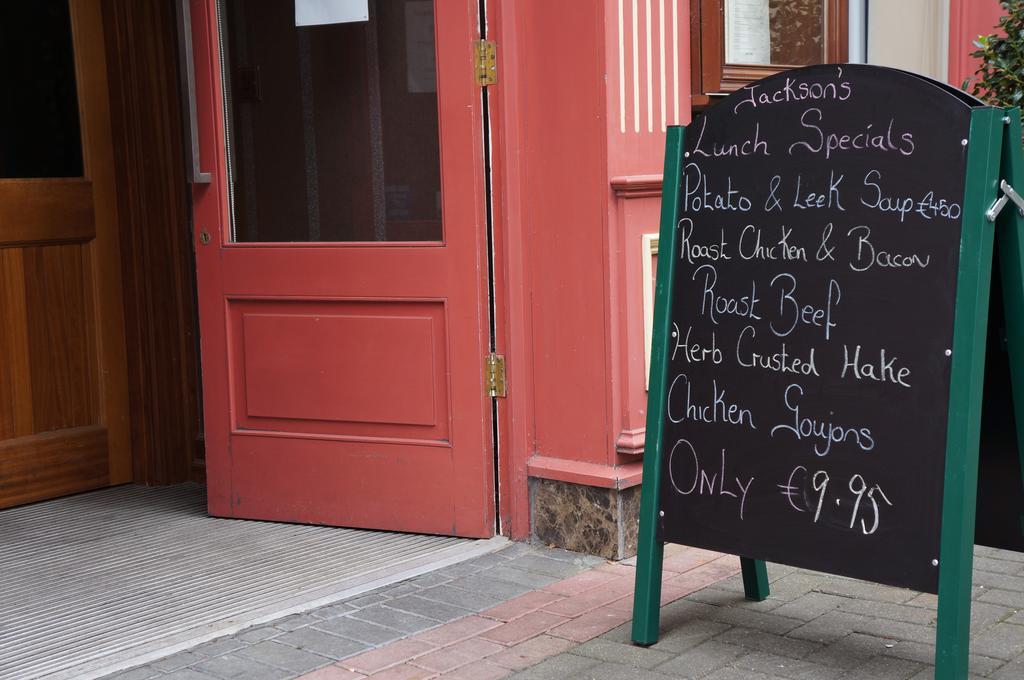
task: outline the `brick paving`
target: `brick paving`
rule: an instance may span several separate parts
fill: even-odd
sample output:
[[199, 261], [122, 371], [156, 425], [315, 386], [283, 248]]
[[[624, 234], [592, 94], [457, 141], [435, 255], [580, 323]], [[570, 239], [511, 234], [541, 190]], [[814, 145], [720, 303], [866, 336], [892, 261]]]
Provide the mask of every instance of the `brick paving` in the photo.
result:
[[[301, 680], [423, 679], [432, 678], [485, 680], [507, 677], [525, 680], [584, 678], [591, 680], [697, 678], [712, 680], [919, 679], [932, 677], [936, 608], [935, 596], [769, 564], [772, 596], [759, 604], [744, 600], [737, 558], [696, 549], [667, 545], [662, 602], [662, 633], [659, 642], [646, 649], [629, 643], [634, 568], [562, 551], [516, 544], [502, 551], [443, 569], [385, 589], [239, 633], [114, 676], [119, 680], [228, 680], [234, 678]], [[1024, 679], [1024, 554], [977, 548], [973, 589], [971, 678]]]

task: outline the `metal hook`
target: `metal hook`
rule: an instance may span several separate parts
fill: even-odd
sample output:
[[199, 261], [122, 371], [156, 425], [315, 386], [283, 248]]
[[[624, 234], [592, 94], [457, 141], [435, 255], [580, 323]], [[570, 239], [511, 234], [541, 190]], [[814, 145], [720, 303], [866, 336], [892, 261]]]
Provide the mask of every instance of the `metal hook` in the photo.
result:
[[1003, 195], [993, 203], [991, 207], [986, 212], [986, 217], [990, 222], [994, 222], [1005, 206], [1007, 202], [1011, 201], [1017, 206], [1019, 214], [1024, 218], [1024, 197], [1017, 193], [1011, 185], [1004, 180], [1001, 180], [1000, 185]]

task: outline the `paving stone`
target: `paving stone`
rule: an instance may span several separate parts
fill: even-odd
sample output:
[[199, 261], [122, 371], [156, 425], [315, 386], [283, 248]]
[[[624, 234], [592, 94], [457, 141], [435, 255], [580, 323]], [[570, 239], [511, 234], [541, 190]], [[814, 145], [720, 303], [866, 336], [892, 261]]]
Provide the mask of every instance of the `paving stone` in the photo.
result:
[[538, 554], [520, 556], [511, 562], [511, 566], [537, 574], [541, 574], [558, 579], [566, 578], [580, 572], [583, 565], [577, 565], [573, 563], [552, 559]]
[[503, 644], [512, 645], [545, 632], [567, 621], [565, 617], [541, 611], [537, 611], [526, 615], [482, 633], [481, 637]]
[[987, 554], [987, 556], [1004, 561], [1010, 561], [1020, 563], [1024, 568], [1024, 553], [1014, 551], [998, 549], [991, 549], [991, 552]]
[[567, 640], [546, 635], [540, 635], [511, 646], [489, 656], [487, 660], [494, 664], [514, 670], [525, 668], [536, 664], [545, 659], [567, 650], [574, 644]]
[[437, 571], [433, 572], [430, 572], [414, 578], [410, 582], [422, 589], [428, 588], [446, 583], [450, 580], [450, 578]]
[[741, 626], [751, 628], [778, 635], [782, 635], [803, 624], [803, 621], [776, 615], [777, 614], [745, 610], [737, 608], [727, 608], [721, 607], [713, 609], [709, 617], [713, 620], [732, 625]]
[[851, 624], [854, 631], [882, 638], [897, 639], [904, 639], [927, 643], [934, 642], [935, 634], [935, 626], [918, 625], [904, 622], [885, 619], [879, 619], [867, 616], [858, 616]]
[[800, 639], [825, 644], [831, 643], [844, 637], [851, 633], [863, 618], [857, 615], [836, 611], [830, 611], [803, 625], [788, 632], [786, 636], [790, 638]]
[[363, 608], [378, 604], [387, 600], [386, 597], [378, 593], [371, 593], [349, 600], [345, 602], [352, 607], [357, 608]]
[[604, 558], [571, 551], [559, 548], [545, 548], [537, 553], [547, 558], [571, 563], [580, 568], [589, 568], [607, 562]]
[[472, 559], [467, 563], [484, 569], [506, 564], [509, 560], [494, 553], [490, 553]]
[[623, 664], [604, 662], [587, 669], [582, 676], [588, 680], [667, 680], [672, 677], [653, 670], [632, 668]]
[[408, 581], [406, 581], [390, 587], [385, 588], [379, 591], [379, 594], [387, 598], [391, 599], [418, 592], [420, 588]]
[[1015, 608], [989, 603], [974, 601], [971, 607], [971, 628], [972, 634], [977, 634], [995, 624], [1006, 620], [1013, 616], [1016, 612]]
[[567, 653], [552, 657], [534, 666], [510, 676], [518, 680], [563, 680], [567, 678], [585, 678], [590, 676], [586, 672], [599, 665], [600, 661], [594, 659], [586, 658]]
[[420, 597], [416, 595], [407, 595], [387, 602], [384, 606], [402, 611], [411, 613], [443, 623], [474, 613], [474, 610], [459, 607], [446, 603]]
[[847, 597], [883, 602], [889, 602], [901, 604], [910, 601], [918, 594], [914, 591], [884, 586], [850, 579], [830, 578], [823, 581], [818, 588], [820, 592]]
[[1024, 650], [1024, 626], [1017, 625], [1010, 623], [1000, 623], [995, 625], [976, 636], [972, 636], [970, 644], [972, 652], [985, 656], [1006, 660], [1010, 660], [1020, 655]]
[[927, 667], [919, 663], [888, 657], [879, 657], [865, 663], [844, 676], [844, 680], [906, 680], [919, 673]]
[[502, 603], [502, 599], [481, 593], [465, 590], [448, 585], [441, 585], [422, 590], [417, 594], [421, 597], [444, 603], [473, 612], [477, 612], [494, 607]]
[[536, 610], [548, 604], [559, 600], [562, 596], [543, 590], [530, 592], [497, 605], [482, 612], [484, 616], [502, 621], [509, 621]]
[[437, 625], [437, 621], [381, 605], [375, 605], [353, 612], [352, 617], [406, 633], [415, 633]]
[[1004, 590], [996, 588], [990, 588], [984, 590], [978, 599], [978, 601], [996, 604], [1017, 609], [1024, 609], [1024, 592], [1016, 592]]
[[[740, 576], [736, 575], [731, 577], [719, 580], [715, 582], [713, 587], [720, 590], [724, 590], [739, 594], [744, 594], [744, 586]], [[687, 574], [691, 574], [693, 570], [691, 572], [687, 572]]]
[[321, 619], [329, 619], [344, 615], [357, 609], [346, 602], [341, 602], [335, 604], [324, 606], [312, 611], [311, 614]]
[[782, 604], [772, 610], [773, 614], [803, 621], [809, 621], [828, 612], [837, 610], [848, 598], [825, 593], [809, 591]]
[[276, 638], [275, 642], [282, 643], [336, 660], [344, 658], [367, 649], [369, 645], [322, 631], [315, 628], [307, 627], [286, 634]]
[[659, 672], [673, 677], [684, 678], [701, 678], [710, 673], [729, 664], [738, 658], [748, 653], [743, 647], [713, 640], [709, 640], [691, 649], [686, 653], [655, 668]]
[[786, 565], [770, 562], [766, 562], [766, 567], [768, 572], [769, 582], [772, 583], [790, 574], [797, 573], [799, 569], [790, 565]]
[[548, 631], [553, 635], [578, 642], [582, 642], [601, 635], [623, 623], [631, 618], [630, 612], [604, 607], [586, 613]]
[[682, 653], [716, 636], [729, 629], [728, 625], [723, 623], [704, 620], [695, 620], [663, 629], [658, 642], [651, 647], [658, 650], [675, 653]]
[[482, 568], [471, 564], [467, 562], [463, 562], [451, 565], [434, 572], [445, 578], [454, 579], [478, 573]]
[[[566, 597], [543, 606], [543, 610], [565, 616], [577, 616], [613, 601], [626, 597], [626, 591], [621, 587], [615, 588], [611, 582], [601, 587]], [[615, 583], [621, 583], [625, 579], [616, 579]]]
[[1024, 576], [994, 573], [983, 571], [975, 571], [973, 575], [973, 580], [975, 585], [981, 585], [988, 587], [1020, 592], [1024, 591]]
[[937, 595], [929, 593], [921, 593], [906, 603], [907, 605], [912, 606], [925, 608], [933, 610], [937, 610]]
[[363, 680], [364, 675], [355, 673], [351, 671], [333, 665], [324, 667], [310, 673], [302, 675], [300, 680]]
[[707, 676], [707, 680], [774, 680], [774, 676], [769, 676], [762, 673], [753, 673], [746, 670], [731, 667], [727, 667], [718, 670]]
[[378, 646], [393, 641], [405, 635], [405, 632], [361, 620], [348, 616], [323, 621], [317, 624], [316, 628], [347, 638], [373, 646]]
[[260, 642], [281, 635], [282, 631], [270, 626], [260, 626], [247, 629], [240, 632], [233, 637], [238, 640], [243, 642], [250, 643]]
[[805, 659], [799, 660], [780, 656], [766, 652], [754, 652], [741, 657], [732, 663], [731, 667], [753, 674], [761, 673], [770, 677], [783, 677], [795, 680], [829, 680], [841, 677], [845, 670], [840, 668], [818, 664]]
[[537, 547], [525, 542], [515, 542], [500, 550], [492, 553], [508, 559], [513, 559], [523, 555], [533, 553], [537, 551]]
[[[934, 644], [928, 644], [905, 640], [892, 641], [886, 641], [885, 648], [882, 653], [886, 655], [905, 659], [928, 665], [934, 664], [935, 648]], [[1005, 663], [1001, 660], [972, 653], [969, 656], [969, 672], [980, 675], [988, 675]]]
[[272, 626], [284, 631], [291, 631], [309, 625], [318, 621], [317, 617], [313, 616], [309, 613], [302, 613], [288, 616], [272, 622]]
[[574, 654], [604, 661], [623, 663], [640, 668], [653, 668], [671, 659], [673, 655], [667, 652], [630, 644], [625, 644], [601, 638], [597, 638], [584, 643], [571, 651]]
[[184, 668], [172, 672], [166, 675], [158, 676], [163, 680], [221, 680], [215, 676], [192, 669], [188, 668]]
[[830, 644], [807, 655], [805, 659], [810, 662], [824, 666], [847, 670], [856, 668], [886, 651], [886, 644], [894, 644], [895, 641], [889, 641], [879, 638], [858, 633], [852, 633], [835, 641]]
[[596, 570], [589, 570], [546, 586], [543, 590], [563, 596], [575, 595], [598, 587], [605, 583], [620, 578], [613, 574]]
[[330, 659], [274, 641], [264, 641], [238, 651], [237, 655], [269, 665], [299, 673], [309, 671], [329, 663]]
[[444, 675], [445, 680], [498, 680], [507, 676], [514, 672], [509, 669], [492, 664], [486, 660], [482, 660], [471, 663], [449, 672]]
[[488, 595], [503, 600], [510, 599], [526, 593], [534, 589], [534, 586], [521, 585], [502, 580], [494, 579], [484, 575], [473, 574], [452, 580], [449, 585], [459, 588]]
[[400, 664], [377, 673], [372, 676], [373, 680], [424, 680], [433, 676], [434, 672], [414, 666], [410, 664]]
[[726, 590], [718, 588], [713, 585], [701, 589], [686, 595], [686, 599], [720, 607], [732, 607], [756, 611], [775, 611], [783, 602], [772, 597], [759, 602], [746, 599], [742, 590]]
[[935, 612], [924, 608], [886, 602], [871, 601], [853, 598], [840, 598], [839, 609], [842, 611], [869, 617], [874, 617], [912, 623], [920, 625], [934, 625], [937, 616]]
[[734, 627], [715, 638], [717, 641], [743, 647], [757, 651], [766, 651], [793, 658], [801, 658], [820, 648], [820, 645], [808, 641], [782, 637], [754, 629], [741, 627]]
[[501, 625], [499, 622], [479, 616], [469, 616], [419, 634], [415, 636], [415, 640], [440, 647], [446, 646], [477, 635]]
[[439, 672], [446, 672], [472, 662], [481, 660], [506, 650], [504, 646], [494, 642], [474, 637], [416, 657], [414, 661], [414, 665]]
[[203, 660], [203, 657], [197, 655], [190, 651], [182, 651], [151, 663], [150, 666], [162, 672], [169, 672], [181, 668], [187, 667]]
[[351, 670], [366, 674], [373, 674], [385, 669], [402, 663], [413, 658], [433, 651], [436, 647], [419, 641], [409, 639], [400, 641], [380, 648], [371, 650], [342, 661], [338, 665]]
[[247, 644], [235, 636], [229, 636], [205, 643], [191, 649], [190, 651], [204, 657], [215, 657], [232, 652], [245, 646]]
[[102, 680], [147, 680], [162, 675], [159, 671], [148, 666], [142, 666], [127, 670], [107, 676]]
[[978, 570], [1005, 574], [1019, 574], [1021, 569], [1021, 563], [995, 559], [985, 556], [976, 556], [974, 559], [974, 571]]
[[[519, 567], [519, 559], [508, 564], [489, 569], [479, 575], [485, 577], [527, 587], [531, 589], [543, 588], [563, 578], [562, 576], [542, 573], [529, 570]], [[561, 563], [551, 560], [547, 560], [552, 563], [560, 565]]]
[[1024, 677], [1024, 657], [1018, 657], [1018, 658], [1006, 664], [989, 675], [994, 680], [1019, 680]]
[[236, 679], [245, 680], [284, 680], [294, 677], [293, 671], [271, 666], [233, 654], [222, 656], [207, 660], [197, 665], [194, 669], [219, 677], [232, 680]]

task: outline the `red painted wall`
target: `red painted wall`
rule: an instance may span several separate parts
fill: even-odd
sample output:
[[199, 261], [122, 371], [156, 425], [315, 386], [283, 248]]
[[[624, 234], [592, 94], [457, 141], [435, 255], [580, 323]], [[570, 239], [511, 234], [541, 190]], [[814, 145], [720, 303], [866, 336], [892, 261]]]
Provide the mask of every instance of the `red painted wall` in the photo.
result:
[[977, 68], [977, 61], [968, 56], [975, 48], [972, 41], [979, 35], [994, 33], [999, 19], [1004, 11], [1000, 3], [995, 0], [951, 0], [950, 9], [949, 83], [959, 88], [967, 77], [971, 77]]
[[503, 518], [511, 520], [513, 536], [526, 524], [525, 474], [606, 486], [626, 486], [638, 482], [646, 404], [643, 325], [642, 233], [657, 233], [665, 126], [686, 122], [690, 108], [688, 0], [574, 0], [563, 2], [523, 0], [512, 5], [493, 3], [490, 22], [499, 47], [499, 83], [488, 91], [493, 107], [496, 222], [502, 244], [497, 280], [499, 307], [505, 305], [499, 342], [508, 357], [511, 391], [502, 409], [506, 447]]

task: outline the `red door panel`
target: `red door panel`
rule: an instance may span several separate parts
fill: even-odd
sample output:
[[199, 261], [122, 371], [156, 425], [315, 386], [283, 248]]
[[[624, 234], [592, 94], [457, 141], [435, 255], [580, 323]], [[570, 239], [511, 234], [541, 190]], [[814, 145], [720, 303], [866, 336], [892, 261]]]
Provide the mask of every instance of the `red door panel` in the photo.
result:
[[[480, 36], [476, 0], [435, 1], [431, 36], [427, 3], [371, 3], [375, 25], [292, 28], [287, 14], [261, 15], [230, 0], [191, 0], [200, 170], [211, 174], [211, 183], [194, 185], [195, 235], [199, 289], [209, 508], [214, 515], [480, 537], [495, 533], [490, 399], [483, 390], [482, 368], [487, 346], [487, 281], [481, 98], [472, 70], [472, 40]], [[403, 125], [413, 108], [419, 118], [436, 99], [436, 131], [431, 139]], [[257, 3], [260, 12], [281, 13], [293, 3]], [[437, 70], [430, 72], [422, 49], [432, 42]]]

